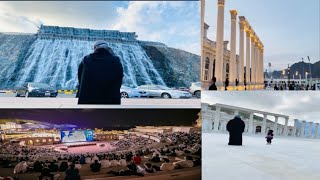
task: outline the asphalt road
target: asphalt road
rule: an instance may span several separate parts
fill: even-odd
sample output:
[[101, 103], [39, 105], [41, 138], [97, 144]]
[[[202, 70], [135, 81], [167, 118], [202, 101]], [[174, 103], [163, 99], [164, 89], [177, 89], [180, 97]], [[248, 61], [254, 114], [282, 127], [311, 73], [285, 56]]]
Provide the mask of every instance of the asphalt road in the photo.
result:
[[95, 109], [100, 108], [132, 108], [137, 109], [135, 108], [147, 109], [151, 108], [168, 109], [192, 109], [199, 108], [200, 110], [201, 104], [201, 100], [196, 98], [188, 99], [172, 99], [150, 98], [133, 98], [121, 99], [121, 106], [117, 105], [77, 105], [78, 98], [75, 98], [75, 94], [58, 94], [57, 98], [43, 97], [38, 98], [34, 97], [30, 97], [26, 98], [22, 97], [15, 97], [15, 94], [9, 93], [0, 93], [0, 108], [14, 108], [12, 109], [19, 108], [58, 108], [91, 108]]

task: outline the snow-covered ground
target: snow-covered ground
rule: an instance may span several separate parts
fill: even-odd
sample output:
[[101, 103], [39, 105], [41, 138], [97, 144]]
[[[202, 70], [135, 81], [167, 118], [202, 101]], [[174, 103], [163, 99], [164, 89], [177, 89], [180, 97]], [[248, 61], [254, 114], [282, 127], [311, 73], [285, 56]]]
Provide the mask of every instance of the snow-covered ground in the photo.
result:
[[289, 180], [320, 180], [320, 139], [305, 139], [295, 138], [275, 137], [271, 145], [267, 145], [264, 136], [243, 136], [243, 146], [227, 146], [229, 135], [227, 134], [213, 133], [203, 133], [202, 138], [203, 155], [202, 174], [203, 180], [211, 180], [215, 179], [220, 180]]

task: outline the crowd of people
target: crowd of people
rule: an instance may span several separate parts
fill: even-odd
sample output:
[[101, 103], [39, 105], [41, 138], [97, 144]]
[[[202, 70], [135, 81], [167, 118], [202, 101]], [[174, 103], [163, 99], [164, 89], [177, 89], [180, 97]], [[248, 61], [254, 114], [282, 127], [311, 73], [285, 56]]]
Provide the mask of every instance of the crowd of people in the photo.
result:
[[290, 82], [288, 85], [285, 81], [284, 83], [275, 84], [273, 85], [269, 84], [266, 86], [266, 90], [267, 89], [273, 88], [273, 90], [292, 90], [299, 91], [297, 90], [302, 91], [313, 90], [317, 90], [316, 84], [314, 84], [310, 86], [308, 85], [310, 84], [305, 85], [303, 84], [299, 84], [294, 82]]
[[[1, 168], [12, 168], [14, 174], [29, 173], [40, 173], [39, 179], [61, 179], [64, 173], [64, 179], [76, 180], [80, 178], [80, 173], [83, 166], [89, 166], [90, 172], [99, 172], [103, 169], [107, 169], [108, 176], [126, 176], [135, 175], [142, 176], [160, 171], [171, 171], [175, 169], [188, 168], [201, 165], [201, 133], [197, 132], [187, 133], [178, 132], [174, 133], [158, 134], [157, 136], [164, 139], [168, 139], [170, 143], [166, 143], [160, 147], [154, 146], [156, 142], [147, 138], [135, 136], [127, 136], [120, 140], [109, 143], [116, 148], [109, 152], [100, 153], [70, 154], [58, 152], [51, 148], [26, 146], [14, 145], [10, 143], [2, 144], [0, 158]], [[117, 170], [112, 168], [117, 166]], [[43, 158], [51, 156], [49, 158]]]

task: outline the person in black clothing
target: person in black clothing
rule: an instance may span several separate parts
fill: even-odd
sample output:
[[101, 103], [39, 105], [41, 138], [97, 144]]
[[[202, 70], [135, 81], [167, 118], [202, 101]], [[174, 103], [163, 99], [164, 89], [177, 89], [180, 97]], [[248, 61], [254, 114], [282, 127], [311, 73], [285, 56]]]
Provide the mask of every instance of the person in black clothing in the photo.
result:
[[242, 133], [243, 133], [245, 128], [245, 124], [243, 120], [242, 121], [239, 115], [237, 115], [233, 118], [235, 119], [230, 120], [227, 124], [227, 130], [229, 133], [229, 141], [228, 145], [242, 145]]
[[228, 85], [229, 87], [229, 82], [228, 78], [226, 78], [225, 85], [225, 90], [227, 90]]
[[58, 165], [53, 162], [50, 162], [50, 165], [47, 167], [49, 168], [51, 172], [57, 172], [58, 170]]
[[101, 168], [101, 164], [97, 161], [99, 160], [94, 160], [96, 161], [92, 164], [90, 166], [92, 172], [99, 172]]
[[79, 66], [78, 71], [78, 79], [79, 83], [78, 96], [78, 104], [121, 104], [120, 88], [122, 83], [123, 73], [123, 68], [121, 63], [119, 57], [114, 55], [112, 49], [108, 46], [107, 42], [101, 40], [94, 43], [94, 52], [91, 54], [84, 57]]
[[79, 170], [75, 168], [75, 165], [73, 164], [72, 163], [66, 171], [65, 174], [65, 180], [80, 180]]
[[133, 163], [131, 163], [127, 165], [127, 169], [123, 169], [119, 171], [113, 171], [113, 170], [106, 173], [108, 174], [112, 174], [116, 176], [132, 176], [130, 175], [144, 176], [144, 174], [140, 173], [137, 172], [137, 166]]
[[271, 145], [274, 134], [273, 136], [273, 130], [269, 130], [266, 137], [267, 145]]
[[64, 161], [63, 163], [62, 161], [59, 167], [59, 171], [62, 172], [66, 171], [68, 169], [68, 165], [67, 162]]
[[39, 180], [44, 180], [42, 179], [49, 180], [53, 180], [54, 179], [54, 175], [50, 173], [50, 169], [48, 168], [43, 168], [41, 172], [41, 175], [39, 176]]
[[209, 88], [209, 90], [217, 90], [217, 88], [215, 84], [216, 83], [216, 79], [214, 76], [212, 79], [212, 83]]
[[239, 82], [237, 78], [235, 81], [236, 86], [238, 86]]
[[156, 163], [161, 162], [159, 155], [160, 154], [155, 154], [157, 155], [150, 160], [151, 162], [155, 162]]

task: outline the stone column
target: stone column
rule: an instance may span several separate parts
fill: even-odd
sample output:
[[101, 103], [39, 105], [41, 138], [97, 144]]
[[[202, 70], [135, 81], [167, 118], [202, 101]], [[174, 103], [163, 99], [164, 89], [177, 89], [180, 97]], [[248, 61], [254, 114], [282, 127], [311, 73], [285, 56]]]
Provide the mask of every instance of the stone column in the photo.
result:
[[308, 134], [308, 138], [309, 136], [311, 139], [312, 135], [312, 130], [313, 122], [309, 122]]
[[289, 119], [287, 118], [285, 118], [285, 125], [284, 134], [282, 135], [288, 136], [288, 123]]
[[224, 8], [225, 0], [218, 0], [218, 8], [217, 25], [216, 44], [216, 61], [215, 76], [217, 80], [216, 86], [222, 86], [224, 81], [222, 77], [223, 77], [223, 64], [224, 46]]
[[239, 41], [240, 39], [239, 50], [239, 86], [242, 86], [244, 81], [244, 22], [242, 21], [240, 22], [239, 23], [240, 31], [239, 35], [240, 35]]
[[221, 107], [220, 106], [216, 106], [215, 118], [214, 123], [214, 131], [218, 131], [219, 129], [220, 115]]
[[253, 74], [254, 78], [253, 81], [255, 85], [256, 85], [258, 81], [256, 80], [258, 80], [257, 75], [258, 59], [258, 55], [257, 57], [258, 53], [258, 47], [257, 40], [255, 40], [254, 47], [254, 59]]
[[201, 0], [201, 80], [204, 80], [204, 74], [205, 70], [204, 66], [205, 62], [205, 56], [203, 48], [204, 44], [204, 37], [205, 39], [204, 30], [204, 24], [205, 8], [205, 0]]
[[253, 115], [255, 114], [251, 113], [250, 112], [250, 117], [248, 127], [248, 133], [252, 134], [253, 132]]
[[261, 131], [264, 135], [266, 132], [266, 124], [267, 116], [268, 115], [264, 114], [262, 127]]
[[251, 85], [255, 85], [255, 61], [256, 61], [255, 56], [255, 39], [252, 35], [251, 40]]
[[276, 135], [278, 135], [277, 126], [278, 128], [278, 118], [279, 117], [275, 116], [275, 120], [273, 130]]
[[[250, 66], [251, 68], [250, 59], [250, 38], [251, 34], [250, 31], [246, 31], [246, 82], [248, 88], [250, 86], [251, 85], [250, 72]], [[247, 87], [247, 91], [248, 89]]]
[[257, 70], [258, 68], [257, 73], [257, 77], [258, 77], [257, 81], [259, 84], [260, 86], [261, 82], [261, 78], [262, 80], [261, 75], [261, 52], [260, 43], [258, 46], [258, 66]]
[[[297, 130], [298, 120], [296, 119], [294, 119], [294, 125], [293, 136], [301, 136], [299, 135], [301, 134], [297, 134]], [[300, 131], [298, 132], [300, 133]]]
[[318, 135], [319, 123], [316, 123], [315, 126], [315, 133], [314, 138], [318, 138]]
[[236, 29], [237, 15], [237, 11], [235, 10], [230, 10], [231, 18], [231, 32], [230, 49], [230, 67], [229, 78], [230, 86], [235, 86], [236, 72]]
[[256, 43], [256, 66], [255, 70], [256, 78], [256, 84], [259, 84], [259, 68], [260, 64], [259, 59], [259, 45], [260, 44]]
[[264, 83], [264, 68], [263, 55], [263, 51], [264, 51], [262, 46], [260, 53], [261, 51], [261, 82]]
[[301, 134], [300, 135], [301, 137], [305, 137], [305, 127], [306, 121], [302, 121], [301, 130]]

